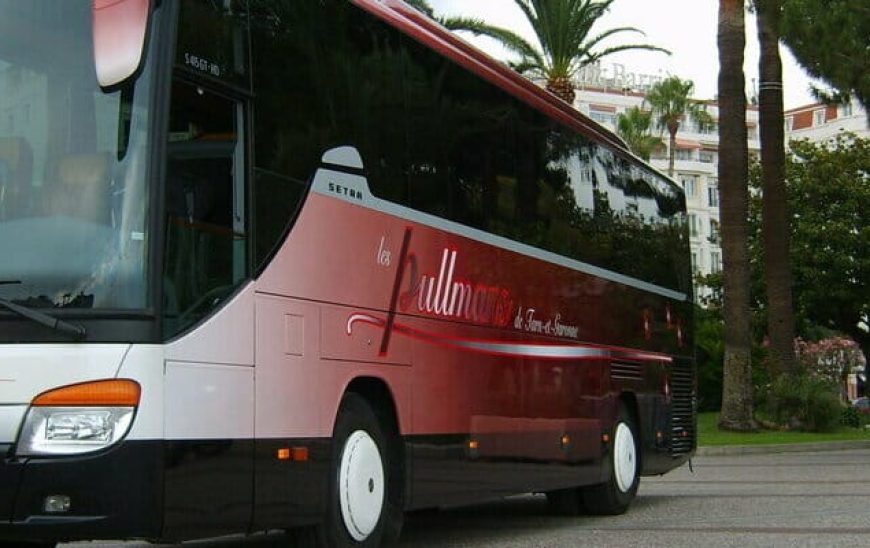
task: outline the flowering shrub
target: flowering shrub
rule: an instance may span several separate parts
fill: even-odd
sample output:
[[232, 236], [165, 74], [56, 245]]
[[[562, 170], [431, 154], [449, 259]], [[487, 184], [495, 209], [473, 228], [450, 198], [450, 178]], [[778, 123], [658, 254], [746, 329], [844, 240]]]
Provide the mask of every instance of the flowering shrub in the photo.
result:
[[854, 427], [856, 421], [844, 404], [846, 375], [858, 367], [863, 367], [865, 360], [860, 348], [854, 341], [840, 337], [833, 337], [817, 342], [808, 342], [797, 338], [795, 342], [795, 349], [801, 369], [794, 375], [782, 375], [766, 386], [761, 395], [765, 408], [774, 422], [784, 428], [805, 430], [814, 432], [829, 431], [842, 424]]
[[864, 366], [865, 359], [858, 345], [850, 339], [839, 337], [832, 337], [816, 342], [808, 342], [799, 338], [795, 340], [795, 350], [801, 367], [808, 375], [842, 385], [845, 376], [855, 368]]

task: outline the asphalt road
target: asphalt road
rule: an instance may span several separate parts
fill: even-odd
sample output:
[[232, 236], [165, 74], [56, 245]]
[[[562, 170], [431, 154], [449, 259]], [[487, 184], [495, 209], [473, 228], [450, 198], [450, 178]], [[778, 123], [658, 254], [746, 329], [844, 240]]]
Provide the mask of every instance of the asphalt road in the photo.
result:
[[[610, 547], [783, 546], [870, 546], [870, 449], [847, 451], [711, 457], [696, 457], [692, 474], [686, 466], [660, 478], [643, 478], [637, 500], [626, 515], [614, 517], [555, 517], [547, 514], [545, 498], [528, 494], [474, 507], [415, 514], [407, 518], [400, 546], [422, 548], [471, 547], [481, 548], [606, 546]], [[261, 535], [244, 539], [237, 538], [187, 544], [203, 548], [259, 548], [287, 546], [284, 537]], [[108, 543], [77, 543], [64, 546], [87, 547], [121, 545]], [[123, 547], [146, 546], [140, 543], [124, 543]]]

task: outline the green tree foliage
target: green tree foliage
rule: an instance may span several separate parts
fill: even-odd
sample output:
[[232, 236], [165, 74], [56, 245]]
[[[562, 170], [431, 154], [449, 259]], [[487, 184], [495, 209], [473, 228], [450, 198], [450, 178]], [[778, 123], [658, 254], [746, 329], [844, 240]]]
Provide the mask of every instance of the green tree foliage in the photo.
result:
[[813, 432], [828, 432], [836, 428], [842, 415], [843, 406], [839, 398], [838, 385], [828, 380], [807, 374], [783, 374], [772, 383], [766, 400], [768, 413], [778, 424], [787, 426], [791, 429], [798, 429]]
[[[791, 216], [790, 234], [792, 243], [790, 256], [793, 272], [798, 334], [809, 342], [845, 334], [858, 343], [864, 355], [870, 358], [870, 337], [865, 329], [870, 311], [870, 191], [870, 140], [843, 133], [830, 143], [792, 142], [786, 165], [787, 201]], [[766, 314], [764, 270], [761, 228], [761, 168], [755, 163], [750, 171], [752, 187], [756, 190], [750, 202], [749, 229], [751, 276], [749, 285], [753, 312], [753, 333], [758, 363], [762, 362], [765, 352], [761, 352]], [[716, 382], [722, 366], [713, 357], [718, 355], [715, 340], [717, 310], [721, 305], [722, 279], [720, 275], [710, 275], [699, 281], [713, 289], [714, 298], [707, 302], [709, 314], [697, 314], [697, 328], [699, 383]], [[780, 412], [770, 407], [778, 396], [788, 397], [786, 387], [790, 381], [786, 379], [779, 384], [780, 393], [771, 389], [759, 394], [774, 419]], [[757, 368], [756, 377], [766, 375], [762, 368]], [[756, 383], [763, 389], [767, 380]]]
[[[592, 35], [592, 27], [609, 9], [614, 0], [513, 0], [528, 21], [535, 34], [535, 43], [529, 41], [510, 30], [489, 25], [480, 20], [456, 18], [435, 18], [451, 30], [461, 30], [493, 38], [520, 57], [520, 61], [511, 64], [518, 71], [533, 77], [545, 79], [548, 90], [572, 104], [575, 96], [572, 79], [580, 68], [616, 52], [633, 49], [653, 50], [669, 53], [666, 49], [647, 44], [629, 44], [604, 47], [602, 43], [613, 35], [626, 32], [643, 33], [634, 27], [618, 27]], [[428, 15], [433, 16], [433, 10], [425, 0], [411, 0], [410, 4]]]
[[668, 175], [672, 177], [674, 172], [674, 163], [676, 144], [676, 136], [683, 121], [687, 118], [691, 119], [702, 125], [712, 123], [712, 118], [705, 110], [703, 105], [695, 101], [691, 97], [695, 84], [689, 80], [682, 80], [676, 76], [671, 76], [653, 85], [647, 94], [645, 102], [651, 108], [656, 127], [663, 131], [667, 131], [670, 138]]
[[718, 411], [721, 407], [724, 351], [723, 336], [723, 324], [720, 311], [714, 308], [695, 307], [695, 340], [699, 398], [698, 405], [699, 411]]
[[870, 107], [870, 4], [865, 0], [782, 0], [782, 39], [805, 69], [813, 76], [822, 79], [842, 92], [853, 95], [866, 107]]
[[830, 143], [791, 142], [792, 154], [787, 163], [787, 184], [789, 208], [792, 213], [792, 261], [795, 279], [795, 293], [799, 314], [805, 324], [817, 324], [848, 335], [859, 344], [866, 357], [870, 355], [870, 335], [866, 330], [870, 308], [870, 141], [850, 134], [842, 134]]
[[632, 152], [648, 162], [653, 151], [663, 146], [662, 139], [651, 134], [652, 122], [652, 113], [641, 109], [640, 107], [634, 106], [619, 114], [617, 121], [617, 131], [619, 135], [628, 145]]

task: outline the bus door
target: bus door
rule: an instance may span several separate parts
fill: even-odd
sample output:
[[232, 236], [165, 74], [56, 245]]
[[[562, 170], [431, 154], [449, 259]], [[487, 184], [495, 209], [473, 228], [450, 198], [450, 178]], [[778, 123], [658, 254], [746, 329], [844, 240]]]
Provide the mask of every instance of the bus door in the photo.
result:
[[168, 342], [165, 367], [167, 459], [165, 477], [165, 534], [181, 538], [219, 534], [248, 529], [253, 505], [254, 403], [253, 299], [250, 286], [237, 290], [248, 277], [246, 218], [245, 103], [196, 80], [176, 77], [172, 90], [164, 196], [163, 327]]

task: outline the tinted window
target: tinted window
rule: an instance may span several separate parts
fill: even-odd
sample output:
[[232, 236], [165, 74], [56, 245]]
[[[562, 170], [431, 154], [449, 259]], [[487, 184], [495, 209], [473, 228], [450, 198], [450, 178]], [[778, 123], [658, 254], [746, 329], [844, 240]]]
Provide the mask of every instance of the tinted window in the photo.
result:
[[257, 258], [263, 261], [281, 238], [324, 152], [333, 147], [352, 144], [362, 156], [370, 188], [380, 198], [657, 284], [689, 291], [688, 267], [681, 264], [685, 246], [682, 195], [651, 172], [631, 165], [626, 159], [555, 122], [495, 86], [406, 37], [344, 1], [309, 2], [252, 0], [256, 106], [257, 226]]
[[409, 195], [406, 203], [414, 208], [468, 225], [508, 236], [513, 235], [517, 213], [516, 146], [517, 112], [513, 100], [464, 70], [412, 43], [408, 43], [408, 61], [406, 67], [406, 87], [408, 111], [408, 163]]
[[[403, 202], [413, 208], [663, 286], [688, 291], [690, 284], [683, 258], [685, 247], [682, 195], [651, 172], [631, 165], [626, 159], [555, 122], [482, 79], [408, 39], [407, 48], [406, 88], [408, 111], [408, 161], [409, 195]], [[376, 184], [372, 186], [374, 192], [386, 198]]]
[[166, 179], [166, 251], [164, 265], [164, 323], [166, 335], [172, 335], [201, 319], [230, 294], [246, 275], [246, 250], [244, 212], [244, 168], [241, 105], [197, 86], [177, 81], [173, 88]]
[[180, 2], [179, 31], [176, 52], [176, 63], [200, 76], [212, 78], [248, 89], [250, 85], [248, 65], [248, 16], [246, 0], [184, 0]]
[[324, 152], [337, 146], [352, 145], [358, 149], [363, 159], [370, 184], [386, 199], [402, 202], [407, 199], [404, 155], [405, 147], [405, 108], [402, 84], [402, 53], [398, 34], [347, 3], [334, 0], [315, 2], [251, 0], [256, 139], [255, 143], [256, 251], [258, 263], [262, 264], [283, 238]]

